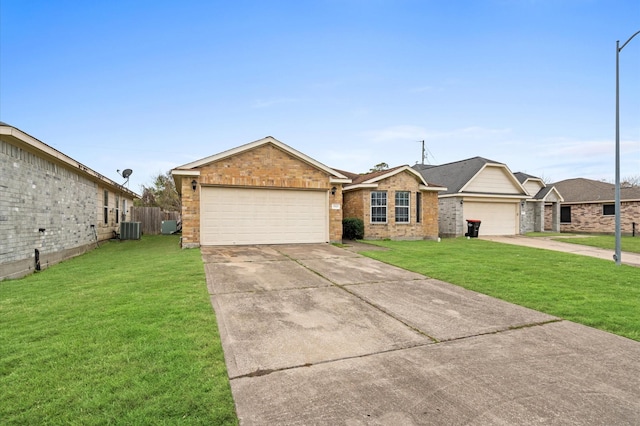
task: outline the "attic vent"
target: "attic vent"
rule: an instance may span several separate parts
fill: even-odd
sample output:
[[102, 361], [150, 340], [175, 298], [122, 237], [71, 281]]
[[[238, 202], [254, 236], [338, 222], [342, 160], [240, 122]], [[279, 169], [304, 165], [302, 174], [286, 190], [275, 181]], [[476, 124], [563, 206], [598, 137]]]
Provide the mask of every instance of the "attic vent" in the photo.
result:
[[121, 222], [120, 227], [120, 240], [136, 240], [140, 239], [141, 235], [141, 222]]

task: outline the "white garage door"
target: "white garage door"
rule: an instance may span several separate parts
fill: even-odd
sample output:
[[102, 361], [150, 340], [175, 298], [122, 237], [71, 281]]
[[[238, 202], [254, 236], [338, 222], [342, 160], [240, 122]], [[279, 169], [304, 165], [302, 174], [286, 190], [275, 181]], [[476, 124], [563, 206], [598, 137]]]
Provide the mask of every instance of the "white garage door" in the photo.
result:
[[518, 225], [517, 203], [481, 202], [474, 202], [465, 200], [463, 206], [465, 222], [463, 226], [467, 226], [466, 219], [476, 219], [482, 221], [479, 231], [479, 235], [513, 235], [518, 234]]
[[315, 243], [328, 241], [328, 204], [327, 193], [323, 191], [239, 188], [202, 187], [201, 198], [201, 245], [267, 244], [296, 243]]

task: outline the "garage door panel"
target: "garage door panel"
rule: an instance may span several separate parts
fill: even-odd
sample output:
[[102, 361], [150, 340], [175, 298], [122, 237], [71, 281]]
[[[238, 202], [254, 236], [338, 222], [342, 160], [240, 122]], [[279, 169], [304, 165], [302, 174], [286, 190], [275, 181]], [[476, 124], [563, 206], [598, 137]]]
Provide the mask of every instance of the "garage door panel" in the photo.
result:
[[480, 231], [480, 235], [514, 235], [518, 233], [518, 216], [517, 203], [483, 202], [464, 201], [464, 220], [473, 219], [481, 220]]
[[327, 196], [324, 191], [313, 191], [242, 188], [223, 188], [203, 187], [201, 197], [201, 244], [206, 245], [308, 243], [326, 242], [328, 238], [328, 217]]

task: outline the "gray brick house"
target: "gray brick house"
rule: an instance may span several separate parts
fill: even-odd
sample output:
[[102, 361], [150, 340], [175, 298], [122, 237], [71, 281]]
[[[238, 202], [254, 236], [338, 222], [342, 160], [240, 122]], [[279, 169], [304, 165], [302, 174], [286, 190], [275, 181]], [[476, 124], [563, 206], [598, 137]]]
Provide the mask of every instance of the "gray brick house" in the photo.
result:
[[[562, 198], [557, 190], [553, 186], [545, 185], [541, 179], [522, 173], [512, 173], [506, 164], [480, 157], [475, 157], [441, 165], [431, 165], [417, 164], [412, 167], [421, 173], [425, 180], [448, 189], [438, 193], [439, 205], [439, 234], [445, 237], [457, 237], [465, 234], [468, 220], [481, 220], [480, 235], [515, 235], [533, 231], [541, 231], [548, 228], [555, 229], [559, 228], [559, 202]], [[543, 214], [545, 206], [549, 206], [557, 214], [547, 217]]]
[[111, 238], [126, 216], [135, 199], [140, 197], [125, 187], [105, 177], [13, 126], [0, 122], [0, 280], [20, 277], [96, 247], [97, 242]]

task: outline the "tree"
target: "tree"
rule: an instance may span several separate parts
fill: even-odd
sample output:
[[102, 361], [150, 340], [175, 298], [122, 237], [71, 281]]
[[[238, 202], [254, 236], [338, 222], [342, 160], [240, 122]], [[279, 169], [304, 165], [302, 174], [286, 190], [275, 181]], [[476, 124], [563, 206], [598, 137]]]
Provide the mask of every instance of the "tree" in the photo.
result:
[[635, 188], [640, 187], [640, 175], [635, 175], [633, 176], [629, 176], [622, 179], [621, 183], [621, 187], [626, 188]]
[[142, 193], [140, 205], [143, 206], [159, 207], [165, 211], [173, 211], [180, 210], [181, 202], [178, 194], [176, 190], [174, 181], [170, 171], [163, 174], [161, 172], [155, 177], [152, 186], [148, 186], [142, 185]]
[[370, 172], [374, 172], [381, 171], [389, 169], [389, 165], [385, 162], [381, 162], [370, 169]]

